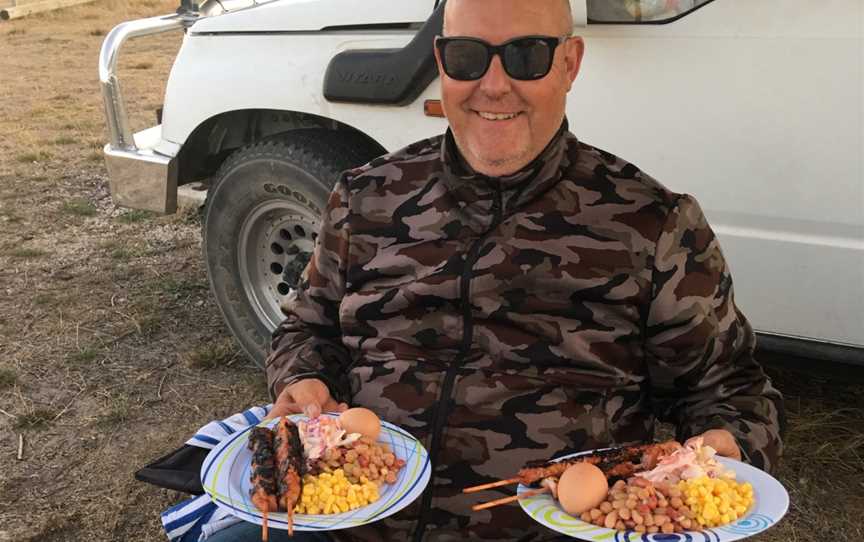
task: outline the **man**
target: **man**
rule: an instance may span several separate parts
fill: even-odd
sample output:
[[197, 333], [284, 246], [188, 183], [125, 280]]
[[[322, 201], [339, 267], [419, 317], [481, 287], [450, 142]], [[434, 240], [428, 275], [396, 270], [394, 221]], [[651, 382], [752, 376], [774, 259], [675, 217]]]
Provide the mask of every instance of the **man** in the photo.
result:
[[781, 398], [752, 357], [754, 334], [734, 304], [730, 274], [715, 238], [693, 197], [672, 193], [631, 164], [581, 142], [568, 132], [564, 116], [566, 96], [579, 71], [585, 44], [572, 37], [568, 2], [561, 0], [450, 0], [445, 13], [444, 37], [435, 42], [443, 105], [450, 127], [446, 135], [423, 141], [346, 173], [334, 186], [315, 251], [301, 286], [284, 304], [287, 319], [276, 332], [266, 374], [276, 401], [274, 414], [344, 409], [348, 403], [365, 406], [417, 436], [430, 453], [434, 476], [422, 498], [393, 518], [332, 536], [368, 540], [548, 540], [555, 536], [512, 505], [471, 513], [477, 495], [461, 495], [463, 487], [512, 476], [525, 462], [579, 450], [652, 440], [656, 415], [677, 425], [680, 440], [700, 434], [721, 453], [769, 469], [780, 453]]

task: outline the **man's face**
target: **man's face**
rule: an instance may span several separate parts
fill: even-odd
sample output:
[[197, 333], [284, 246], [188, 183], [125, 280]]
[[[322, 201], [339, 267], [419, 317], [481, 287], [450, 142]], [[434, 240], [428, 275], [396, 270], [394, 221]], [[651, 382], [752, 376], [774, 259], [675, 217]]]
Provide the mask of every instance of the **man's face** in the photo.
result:
[[[451, 79], [444, 73], [437, 47], [435, 52], [442, 83], [442, 105], [461, 153], [476, 171], [491, 176], [501, 176], [516, 172], [536, 158], [549, 142], [563, 121], [567, 94], [578, 72], [584, 46], [581, 39], [575, 37], [556, 47], [552, 69], [543, 79], [529, 81], [511, 79], [503, 69], [500, 56], [496, 55], [484, 76], [477, 81], [462, 81]], [[513, 38], [530, 35], [561, 36], [569, 34], [572, 26], [566, 7], [560, 0], [450, 0], [445, 13], [445, 32], [447, 36], [476, 37], [496, 46]]]

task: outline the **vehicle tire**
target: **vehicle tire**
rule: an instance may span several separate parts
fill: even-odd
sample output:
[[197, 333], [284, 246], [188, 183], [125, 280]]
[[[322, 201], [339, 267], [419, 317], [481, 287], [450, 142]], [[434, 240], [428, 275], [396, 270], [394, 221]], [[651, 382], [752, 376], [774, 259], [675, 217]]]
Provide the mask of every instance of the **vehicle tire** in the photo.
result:
[[272, 332], [284, 317], [279, 308], [280, 301], [297, 282], [311, 255], [330, 190], [342, 171], [362, 164], [380, 154], [381, 150], [352, 134], [320, 130], [299, 130], [243, 147], [228, 157], [214, 177], [205, 204], [203, 234], [203, 251], [212, 290], [224, 319], [246, 353], [256, 365], [263, 367], [269, 347]]

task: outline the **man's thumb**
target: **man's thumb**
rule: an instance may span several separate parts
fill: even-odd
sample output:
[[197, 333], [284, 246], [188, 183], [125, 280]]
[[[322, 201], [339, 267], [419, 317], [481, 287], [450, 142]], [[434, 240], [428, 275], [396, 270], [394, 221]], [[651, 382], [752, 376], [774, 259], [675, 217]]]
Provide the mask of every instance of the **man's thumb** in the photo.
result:
[[277, 402], [272, 408], [268, 415], [263, 420], [267, 420], [276, 418], [298, 412], [300, 407], [294, 403], [279, 403]]
[[313, 401], [304, 406], [303, 412], [309, 419], [314, 419], [320, 416], [321, 412], [321, 406], [317, 401]]

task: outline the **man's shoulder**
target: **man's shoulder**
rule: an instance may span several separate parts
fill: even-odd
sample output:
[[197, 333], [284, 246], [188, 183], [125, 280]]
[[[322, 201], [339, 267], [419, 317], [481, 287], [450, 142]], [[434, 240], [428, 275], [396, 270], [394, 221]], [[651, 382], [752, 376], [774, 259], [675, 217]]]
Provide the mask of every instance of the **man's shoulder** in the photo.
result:
[[362, 184], [362, 178], [390, 178], [394, 177], [415, 179], [419, 177], [424, 177], [440, 169], [440, 158], [442, 135], [439, 135], [412, 143], [398, 150], [380, 156], [363, 165], [348, 171], [346, 176], [350, 187]]
[[596, 190], [618, 193], [625, 200], [633, 197], [646, 198], [663, 207], [673, 207], [682, 195], [667, 187], [658, 180], [642, 170], [636, 165], [610, 152], [570, 136], [568, 154], [572, 157], [570, 170], [576, 181], [588, 181], [589, 186]]

